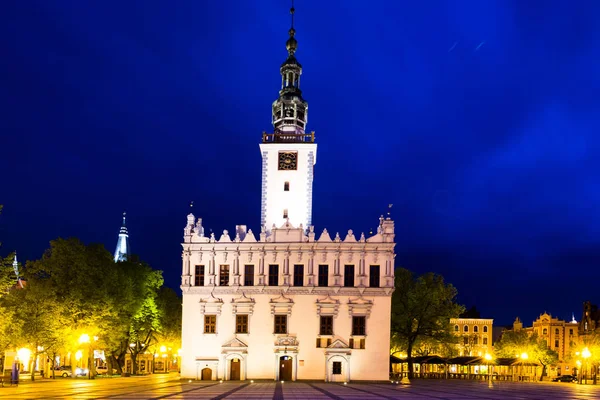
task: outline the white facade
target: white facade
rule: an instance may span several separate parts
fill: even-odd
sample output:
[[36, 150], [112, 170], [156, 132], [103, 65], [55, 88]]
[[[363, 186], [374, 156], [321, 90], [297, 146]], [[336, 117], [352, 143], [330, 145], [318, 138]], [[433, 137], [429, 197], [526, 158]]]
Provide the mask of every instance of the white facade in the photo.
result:
[[[312, 202], [313, 170], [316, 163], [316, 157], [317, 143], [261, 143], [260, 148], [262, 159], [262, 219], [261, 224], [269, 230], [276, 226], [282, 226], [288, 219], [292, 225], [306, 229], [311, 224], [312, 214]], [[297, 165], [295, 169], [285, 170], [279, 170], [279, 159], [282, 152], [293, 153], [297, 155]]]
[[350, 230], [343, 240], [337, 234], [333, 240], [325, 229], [318, 239], [311, 228], [308, 233], [287, 223], [269, 234], [262, 232], [258, 238], [239, 225], [234, 239], [225, 231], [218, 240], [204, 236], [201, 221], [190, 214], [184, 234], [182, 287], [183, 295], [182, 377], [194, 379], [268, 379], [281, 380], [316, 379], [328, 381], [385, 380], [389, 377], [390, 306], [394, 283], [394, 222], [381, 217], [378, 233], [366, 240], [363, 235], [357, 240]]

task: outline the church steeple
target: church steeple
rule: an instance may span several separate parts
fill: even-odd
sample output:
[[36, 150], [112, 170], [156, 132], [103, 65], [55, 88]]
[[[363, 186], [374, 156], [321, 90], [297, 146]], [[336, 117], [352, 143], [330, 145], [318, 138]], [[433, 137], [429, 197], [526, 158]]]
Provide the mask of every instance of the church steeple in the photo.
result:
[[[294, 19], [295, 11], [292, 0], [292, 6], [290, 10], [291, 16], [291, 26], [288, 32], [289, 37], [286, 43], [286, 47], [288, 54], [287, 58], [280, 68], [280, 72], [282, 77], [282, 81], [278, 99], [272, 104], [272, 121], [275, 131], [275, 135], [283, 133], [288, 134], [284, 137], [278, 137], [276, 136], [272, 139], [283, 141], [304, 141], [309, 138], [304, 137], [307, 120], [307, 114], [308, 104], [302, 97], [302, 92], [300, 89], [300, 77], [302, 73], [302, 67], [295, 56], [298, 44], [295, 37], [296, 31], [294, 27]], [[300, 136], [288, 136], [294, 134]]]
[[118, 240], [116, 248], [114, 255], [114, 260], [115, 262], [128, 260], [127, 259], [130, 254], [129, 242], [128, 235], [128, 231], [126, 225], [126, 212], [123, 213], [122, 225], [119, 232]]

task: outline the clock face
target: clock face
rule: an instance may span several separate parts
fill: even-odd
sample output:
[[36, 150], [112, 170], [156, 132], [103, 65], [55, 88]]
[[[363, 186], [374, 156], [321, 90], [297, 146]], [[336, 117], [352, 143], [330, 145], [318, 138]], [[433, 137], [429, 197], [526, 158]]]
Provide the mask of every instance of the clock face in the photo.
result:
[[297, 152], [279, 152], [279, 170], [297, 170]]

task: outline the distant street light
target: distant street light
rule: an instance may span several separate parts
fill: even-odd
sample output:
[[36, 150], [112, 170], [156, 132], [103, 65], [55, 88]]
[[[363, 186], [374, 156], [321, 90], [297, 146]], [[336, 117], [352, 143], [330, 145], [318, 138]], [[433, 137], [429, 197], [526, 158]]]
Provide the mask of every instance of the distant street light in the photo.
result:
[[586, 347], [582, 350], [581, 355], [584, 359], [585, 363], [585, 384], [587, 384], [588, 365], [588, 359], [591, 355], [591, 353], [587, 347]]

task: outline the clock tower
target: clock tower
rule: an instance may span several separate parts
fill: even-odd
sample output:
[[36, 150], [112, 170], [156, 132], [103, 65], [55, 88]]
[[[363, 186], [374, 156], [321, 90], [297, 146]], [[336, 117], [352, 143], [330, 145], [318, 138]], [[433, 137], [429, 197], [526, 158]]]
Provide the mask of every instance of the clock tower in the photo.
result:
[[308, 113], [308, 103], [303, 99], [300, 87], [300, 77], [302, 73], [302, 67], [295, 56], [297, 45], [294, 26], [294, 7], [291, 8], [292, 22], [286, 46], [289, 55], [280, 68], [282, 79], [278, 98], [272, 103], [272, 115], [273, 133], [263, 133], [260, 149], [262, 157], [262, 184], [261, 225], [269, 232], [273, 226], [280, 227], [287, 221], [295, 227], [301, 226], [306, 230], [312, 223], [312, 198], [313, 172], [316, 161], [317, 144], [314, 139], [314, 132], [305, 133]]

